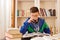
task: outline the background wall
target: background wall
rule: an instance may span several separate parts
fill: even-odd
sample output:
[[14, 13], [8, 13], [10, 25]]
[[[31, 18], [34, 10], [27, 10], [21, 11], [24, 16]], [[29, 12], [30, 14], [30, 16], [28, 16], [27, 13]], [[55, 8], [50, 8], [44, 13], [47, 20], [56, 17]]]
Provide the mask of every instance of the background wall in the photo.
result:
[[29, 2], [25, 1], [27, 2], [22, 1], [18, 1], [20, 2], [17, 2], [17, 7], [20, 11], [21, 9], [25, 10], [29, 10], [31, 6], [32, 8], [34, 6], [34, 2], [32, 1], [27, 1]]
[[40, 3], [41, 8], [50, 9], [55, 9], [56, 7], [56, 2], [54, 1], [42, 1], [40, 2], [41, 4]]

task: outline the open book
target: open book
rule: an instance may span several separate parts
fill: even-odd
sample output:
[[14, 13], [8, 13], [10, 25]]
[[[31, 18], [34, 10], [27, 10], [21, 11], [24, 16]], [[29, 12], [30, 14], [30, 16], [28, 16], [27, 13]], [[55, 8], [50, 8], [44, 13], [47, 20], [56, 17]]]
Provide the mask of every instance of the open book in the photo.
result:
[[29, 39], [32, 40], [54, 40], [49, 36], [45, 36], [41, 37], [36, 37]]
[[49, 34], [42, 33], [36, 32], [38, 33], [33, 33], [25, 34], [24, 33], [23, 38], [30, 37], [38, 37], [49, 36]]

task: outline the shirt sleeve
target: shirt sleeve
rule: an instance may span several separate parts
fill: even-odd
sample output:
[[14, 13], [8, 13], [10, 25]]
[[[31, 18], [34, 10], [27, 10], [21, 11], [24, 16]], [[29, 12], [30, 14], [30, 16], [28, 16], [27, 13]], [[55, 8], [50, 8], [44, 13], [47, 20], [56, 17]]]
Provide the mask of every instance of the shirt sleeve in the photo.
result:
[[49, 27], [45, 21], [44, 20], [43, 26], [42, 26], [44, 30], [44, 32], [50, 34], [50, 30]]
[[20, 33], [25, 34], [27, 31], [29, 23], [27, 22], [23, 22], [25, 23], [21, 26]]

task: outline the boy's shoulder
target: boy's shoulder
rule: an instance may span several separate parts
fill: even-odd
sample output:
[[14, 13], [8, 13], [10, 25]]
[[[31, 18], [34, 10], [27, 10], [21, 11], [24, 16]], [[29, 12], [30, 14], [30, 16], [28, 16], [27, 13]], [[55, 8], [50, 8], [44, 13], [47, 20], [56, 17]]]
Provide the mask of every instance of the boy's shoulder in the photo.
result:
[[41, 21], [44, 21], [45, 19], [39, 17], [38, 19]]

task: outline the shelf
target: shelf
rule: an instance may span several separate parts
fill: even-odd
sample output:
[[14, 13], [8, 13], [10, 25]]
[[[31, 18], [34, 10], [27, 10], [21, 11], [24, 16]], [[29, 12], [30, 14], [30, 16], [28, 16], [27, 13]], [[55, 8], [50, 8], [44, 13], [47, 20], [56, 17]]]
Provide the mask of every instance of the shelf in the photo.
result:
[[57, 17], [55, 16], [46, 17], [48, 16], [44, 17], [40, 17], [43, 18], [49, 18], [47, 19], [51, 18], [52, 20], [52, 18], [57, 19]]
[[19, 18], [27, 18], [29, 17], [23, 16], [16, 16]]
[[[49, 9], [53, 9], [51, 10], [56, 9], [56, 1], [58, 0], [40, 0], [39, 2], [36, 0], [37, 2], [37, 4], [35, 4], [35, 0], [18, 0], [18, 6], [17, 7], [19, 11], [19, 16], [17, 16], [17, 27], [22, 26], [24, 22], [30, 15], [31, 14], [27, 14], [31, 11], [29, 9], [35, 5], [40, 5], [37, 7], [43, 8], [48, 11]], [[45, 19], [47, 23], [49, 26], [52, 25], [54, 26], [57, 18], [56, 16], [51, 16], [47, 14], [47, 17], [46, 15], [44, 16], [39, 17]], [[20, 10], [24, 10], [24, 15], [22, 17], [22, 14]], [[48, 13], [47, 11], [46, 13]], [[28, 10], [29, 10], [29, 11], [28, 12]], [[56, 12], [56, 14], [57, 14], [57, 13]]]
[[[55, 16], [46, 17], [48, 16], [44, 17], [39, 17], [42, 18], [53, 18], [57, 19], [57, 17]], [[27, 18], [29, 17], [19, 16], [17, 17], [20, 18]]]
[[33, 2], [35, 0], [19, 0], [17, 1], [26, 2]]
[[[45, 1], [45, 2], [49, 1], [52, 2], [56, 2], [56, 0], [39, 0], [41, 1]], [[31, 2], [35, 0], [17, 0], [20, 1], [25, 1], [23, 2], [27, 1]]]
[[39, 1], [49, 2], [47, 1], [52, 2], [56, 2], [56, 0], [41, 0]]

